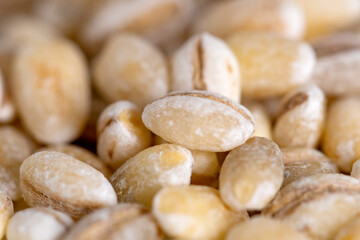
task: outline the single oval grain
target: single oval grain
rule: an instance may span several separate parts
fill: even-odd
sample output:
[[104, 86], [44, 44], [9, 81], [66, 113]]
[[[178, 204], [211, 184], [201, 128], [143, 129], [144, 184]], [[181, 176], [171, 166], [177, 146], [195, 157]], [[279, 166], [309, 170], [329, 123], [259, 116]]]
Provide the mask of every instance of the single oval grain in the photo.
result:
[[280, 188], [283, 181], [284, 168], [280, 149], [272, 140], [260, 137], [252, 137], [245, 143], [237, 148], [233, 149], [227, 156], [221, 168], [219, 179], [219, 189], [222, 199], [229, 207], [235, 211], [248, 210], [260, 210], [266, 206], [272, 199]]
[[150, 207], [154, 195], [163, 187], [168, 186], [189, 185], [190, 181], [192, 166], [194, 161], [190, 151], [180, 146], [169, 144], [163, 144], [145, 149], [127, 161], [121, 166], [116, 171], [112, 176], [111, 180], [120, 202], [132, 202], [144, 204], [146, 206]]
[[240, 69], [236, 57], [224, 41], [213, 36], [207, 33], [202, 33], [192, 37], [183, 44], [174, 54], [172, 58], [172, 76], [171, 89], [172, 91], [189, 90], [204, 90], [219, 93], [237, 102], [240, 102], [241, 86]]
[[68, 155], [58, 152], [44, 151], [32, 155], [25, 160], [21, 166], [20, 171], [20, 176], [22, 195], [26, 203], [33, 207], [49, 207], [69, 214], [74, 218], [78, 218], [90, 212], [94, 209], [102, 207], [116, 204], [117, 200], [115, 191], [104, 175], [87, 164], [80, 161]]
[[152, 207], [152, 212], [158, 221], [165, 233], [172, 237], [187, 239], [222, 239], [228, 230], [236, 223], [245, 220], [248, 216], [245, 210], [238, 213], [236, 213], [228, 209], [221, 200], [219, 193], [216, 189], [210, 187], [200, 186], [177, 186], [175, 187], [168, 187], [163, 189], [155, 196]]
[[190, 149], [197, 150], [217, 152], [221, 152], [230, 150], [240, 145], [246, 141], [254, 131], [255, 124], [250, 112], [243, 106], [227, 98], [217, 94], [204, 91], [190, 91], [188, 92], [176, 92], [168, 95], [148, 105], [144, 110], [142, 117], [145, 126], [153, 132], [168, 141], [174, 143], [184, 146]]
[[119, 101], [106, 107], [101, 114], [98, 120], [97, 127], [97, 133], [98, 137], [97, 142], [97, 151], [100, 158], [114, 169], [116, 169], [121, 166], [124, 162], [138, 153], [151, 145], [151, 133], [144, 125], [141, 119], [141, 111], [134, 103], [127, 101]]
[[59, 211], [54, 210], [49, 208], [29, 208], [18, 212], [11, 218], [7, 227], [6, 238], [9, 240], [52, 240], [59, 239], [70, 227], [73, 223], [71, 217]]
[[69, 142], [78, 137], [85, 126], [90, 106], [90, 88], [86, 64], [84, 57], [78, 48], [67, 40], [57, 39], [40, 44], [28, 44], [15, 53], [12, 69], [11, 91], [18, 111], [23, 124], [32, 136], [40, 142], [50, 144]]

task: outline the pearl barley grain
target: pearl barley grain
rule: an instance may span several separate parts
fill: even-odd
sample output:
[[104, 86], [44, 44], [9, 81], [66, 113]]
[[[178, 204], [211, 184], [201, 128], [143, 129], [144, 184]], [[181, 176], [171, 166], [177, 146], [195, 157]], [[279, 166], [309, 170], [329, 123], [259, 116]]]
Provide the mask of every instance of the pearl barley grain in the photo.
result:
[[360, 156], [360, 140], [358, 136], [360, 135], [360, 113], [358, 110], [360, 106], [360, 98], [356, 96], [339, 98], [330, 105], [327, 117], [322, 144], [322, 148], [324, 152], [329, 158], [333, 159], [340, 169], [345, 172], [350, 173], [352, 165]]
[[165, 95], [168, 91], [169, 85], [167, 65], [165, 57], [157, 47], [153, 45], [147, 40], [137, 35], [125, 33], [122, 33], [109, 38], [101, 52], [95, 59], [92, 71], [94, 78], [94, 84], [96, 89], [103, 98], [110, 102], [114, 102], [120, 100], [128, 100], [138, 105], [141, 109], [147, 104]]
[[258, 99], [265, 99], [273, 97], [280, 97], [293, 89], [308, 81], [313, 71], [316, 61], [315, 54], [311, 46], [304, 42], [287, 39], [273, 34], [265, 33], [238, 33], [227, 38], [227, 42], [237, 58], [242, 71], [242, 82], [243, 96], [247, 98]]
[[26, 203], [33, 207], [49, 207], [67, 213], [74, 218], [77, 219], [90, 212], [94, 209], [112, 205], [115, 205], [117, 201], [115, 192], [109, 181], [98, 171], [87, 164], [80, 161], [66, 154], [48, 151], [36, 153], [25, 159], [20, 169], [20, 178], [22, 195]]
[[60, 238], [69, 228], [73, 223], [71, 217], [59, 211], [54, 210], [49, 208], [30, 208], [17, 212], [10, 220], [7, 229], [6, 236], [7, 240], [55, 240]]
[[189, 185], [191, 186], [182, 186], [168, 187], [163, 189], [155, 196], [152, 207], [152, 212], [158, 221], [165, 233], [172, 237], [177, 237], [183, 239], [223, 239], [226, 233], [235, 223], [243, 221], [247, 219], [248, 215], [246, 211], [242, 211], [236, 213], [227, 208], [221, 199], [218, 190], [210, 187]]
[[315, 148], [318, 144], [324, 128], [326, 109], [326, 99], [322, 90], [317, 86], [313, 84], [306, 84], [288, 93], [282, 100], [280, 106], [279, 115], [275, 123], [273, 136], [276, 143], [281, 147], [311, 147]]
[[68, 40], [56, 39], [42, 44], [28, 44], [15, 53], [12, 69], [12, 73], [11, 88], [17, 109], [23, 124], [32, 136], [41, 143], [51, 144], [69, 142], [75, 140], [81, 133], [85, 126], [87, 120], [90, 107], [90, 87], [85, 59], [79, 48]]
[[222, 200], [234, 211], [251, 210], [260, 210], [268, 204], [280, 188], [283, 182], [284, 168], [280, 149], [272, 140], [260, 137], [254, 137], [249, 139], [246, 143], [232, 150], [227, 156], [221, 168], [219, 179], [219, 188]]
[[250, 112], [243, 106], [223, 96], [217, 94], [204, 91], [189, 91], [187, 92], [174, 92], [148, 105], [143, 111], [142, 118], [144, 123], [147, 128], [167, 141], [181, 145], [190, 149], [215, 152], [222, 152], [230, 150], [244, 143], [251, 135], [254, 132], [255, 126], [254, 120]]
[[236, 57], [224, 41], [207, 33], [202, 33], [192, 37], [181, 46], [174, 54], [172, 61], [172, 80], [171, 87], [172, 91], [187, 90], [204, 90], [219, 93], [237, 102], [240, 101], [241, 88], [240, 69]]
[[116, 171], [112, 176], [111, 180], [120, 202], [129, 202], [140, 203], [150, 208], [153, 197], [158, 191], [164, 187], [169, 186], [189, 185], [191, 176], [193, 161], [194, 161], [190, 151], [180, 146], [169, 144], [161, 144], [145, 149], [127, 161], [120, 167]]
[[119, 101], [106, 107], [101, 114], [98, 120], [97, 127], [97, 152], [101, 159], [115, 170], [127, 160], [151, 145], [151, 133], [144, 125], [141, 119], [141, 111], [134, 103], [127, 101]]

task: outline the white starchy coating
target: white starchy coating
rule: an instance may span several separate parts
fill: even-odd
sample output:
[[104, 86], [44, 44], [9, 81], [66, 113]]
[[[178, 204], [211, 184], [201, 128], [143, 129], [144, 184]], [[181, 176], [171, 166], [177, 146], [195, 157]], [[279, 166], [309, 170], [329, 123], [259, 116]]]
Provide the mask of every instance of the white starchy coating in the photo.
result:
[[180, 146], [169, 144], [161, 144], [144, 150], [125, 162], [122, 166], [118, 168], [111, 178], [111, 181], [117, 193], [120, 200], [126, 202], [136, 202], [141, 203], [147, 206], [151, 206], [151, 201], [156, 192], [166, 186], [189, 185], [191, 176], [193, 161], [194, 161], [190, 151]]
[[[321, 136], [325, 120], [326, 104], [326, 99], [324, 94], [320, 88], [313, 84], [307, 84], [302, 86], [285, 96], [282, 102], [282, 107], [285, 111], [276, 121], [274, 128], [274, 140], [282, 147], [316, 147]], [[303, 102], [296, 103], [294, 107], [288, 110], [284, 108], [291, 102], [293, 97], [297, 98], [299, 96], [304, 96]]]
[[61, 235], [65, 233], [69, 227], [73, 224], [73, 220], [67, 215], [61, 212], [48, 208], [30, 208], [17, 212], [10, 220], [7, 229], [6, 236], [8, 240], [52, 240], [58, 239]]
[[360, 193], [353, 193], [339, 192], [337, 193], [329, 193], [322, 195], [322, 196], [303, 203], [296, 208], [292, 213], [282, 218], [283, 221], [295, 228], [306, 233], [314, 239], [332, 239], [333, 235], [336, 233], [337, 229], [360, 212]]
[[[57, 152], [49, 152], [45, 151], [43, 152], [35, 153], [24, 161], [20, 169], [20, 179], [30, 185], [38, 191], [50, 198], [78, 205], [85, 204], [113, 205], [117, 202], [116, 195], [111, 185], [102, 173], [101, 173], [87, 164], [80, 161], [68, 155]], [[22, 185], [22, 189], [26, 191], [26, 186]]]
[[[204, 89], [199, 89], [219, 93], [235, 101], [239, 102], [240, 98], [240, 89], [241, 87], [239, 66], [236, 58], [225, 42], [207, 33], [202, 33], [191, 37], [180, 49], [176, 51], [172, 59], [172, 90], [176, 91], [181, 90], [191, 90], [195, 88], [194, 84], [195, 72], [201, 76], [196, 76], [204, 85]], [[195, 61], [199, 61], [201, 62], [200, 66], [195, 66]]]
[[76, 145], [70, 144], [61, 144], [59, 145], [51, 145], [44, 148], [38, 149], [38, 151], [55, 151], [67, 154], [93, 167], [104, 174], [105, 177], [110, 177], [110, 172], [108, 168], [95, 154], [84, 148]]
[[29, 44], [20, 49], [15, 56], [11, 71], [13, 77], [11, 83], [12, 94], [22, 122], [26, 128], [35, 139], [43, 143], [59, 143], [71, 141], [78, 137], [85, 126], [86, 121], [90, 106], [90, 86], [88, 83], [88, 76], [85, 59], [80, 50], [73, 44], [67, 40], [57, 39], [40, 44]]
[[94, 83], [101, 96], [111, 102], [119, 100], [129, 100], [136, 103], [141, 109], [147, 104], [165, 95], [168, 91], [168, 76], [166, 59], [159, 49], [154, 46], [148, 41], [134, 34], [123, 33], [114, 36], [109, 39], [102, 51], [93, 64]]
[[307, 176], [297, 179], [283, 187], [279, 193], [275, 197], [272, 202], [268, 205], [265, 211], [266, 216], [268, 214], [272, 215], [276, 213], [282, 209], [287, 209], [284, 207], [291, 207], [294, 200], [295, 200], [301, 197], [305, 194], [312, 191], [327, 189], [331, 188], [336, 189], [339, 191], [345, 191], [347, 188], [352, 189], [359, 189], [360, 183], [358, 179], [346, 175], [335, 173], [321, 173], [313, 175]]
[[276, 193], [279, 189], [279, 187], [272, 181], [264, 181], [259, 184], [256, 188], [251, 198], [247, 204], [248, 208], [251, 209], [255, 209], [259, 207], [257, 206], [264, 206], [264, 202], [267, 203], [274, 197], [274, 193]]
[[280, 188], [282, 184], [284, 172], [284, 168], [282, 160], [281, 152], [277, 145], [272, 141], [268, 139], [259, 137], [253, 137], [244, 144], [230, 152], [225, 159], [220, 172], [219, 181], [219, 188], [222, 199], [232, 209], [236, 211], [240, 211], [245, 209], [260, 210], [268, 204]]
[[218, 194], [217, 190], [209, 187], [192, 185], [187, 187], [168, 187], [163, 189], [155, 196], [152, 207], [152, 212], [167, 235], [178, 238], [185, 239], [220, 239], [230, 227], [241, 219], [246, 217], [242, 211], [239, 215], [229, 211], [222, 202]]
[[[123, 31], [132, 31], [132, 25], [135, 24], [135, 28], [133, 31], [151, 40], [152, 42], [157, 43], [163, 42], [177, 35], [178, 33], [183, 31], [190, 18], [190, 16], [194, 8], [194, 5], [191, 0], [154, 0], [150, 1], [144, 0], [135, 0], [131, 1], [111, 1], [103, 5], [97, 10], [86, 24], [81, 33], [81, 39], [88, 45], [93, 47], [110, 35], [116, 32]], [[163, 19], [157, 18], [157, 9], [161, 9], [160, 13], [167, 17]], [[136, 29], [136, 20], [140, 25], [145, 24], [140, 29]], [[153, 15], [153, 19], [149, 17]]]
[[355, 94], [360, 93], [360, 85], [359, 81], [355, 81], [360, 73], [360, 50], [351, 50], [342, 52], [328, 56], [322, 57], [317, 62], [312, 79], [318, 85], [324, 90], [326, 94], [331, 95], [338, 95]]
[[128, 101], [119, 101], [106, 107], [101, 114], [98, 120], [97, 127], [98, 136], [97, 147], [97, 151], [101, 159], [111, 166], [115, 169], [128, 159], [144, 149], [150, 146], [151, 142], [151, 134], [149, 130], [145, 128], [145, 127], [141, 121], [141, 113], [138, 107], [134, 104]]
[[292, 39], [299, 39], [303, 36], [305, 29], [305, 19], [303, 11], [300, 6], [299, 6], [293, 2], [289, 1], [285, 1], [280, 4], [279, 11], [280, 15], [283, 20], [282, 21], [286, 26], [284, 29], [284, 36], [285, 36]]
[[[202, 91], [190, 91], [180, 95], [168, 96], [158, 100], [145, 107], [142, 117], [144, 123], [147, 128], [167, 141], [179, 144], [194, 150], [213, 151], [213, 152], [226, 151], [240, 145], [248, 139], [254, 130], [254, 120], [249, 111], [241, 105], [219, 95]], [[174, 124], [171, 128], [163, 124], [169, 120], [172, 120]], [[213, 96], [221, 100], [216, 100], [208, 99]], [[229, 102], [232, 106], [219, 101]], [[197, 94], [205, 94], [205, 97], [196, 95]], [[186, 95], [188, 93], [193, 95]]]

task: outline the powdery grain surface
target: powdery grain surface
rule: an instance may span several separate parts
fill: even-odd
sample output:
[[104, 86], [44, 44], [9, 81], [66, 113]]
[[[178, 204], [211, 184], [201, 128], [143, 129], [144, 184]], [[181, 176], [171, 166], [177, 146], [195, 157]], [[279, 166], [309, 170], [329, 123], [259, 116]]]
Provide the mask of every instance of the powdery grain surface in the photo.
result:
[[90, 86], [88, 83], [88, 76], [86, 63], [83, 55], [77, 46], [66, 40], [58, 39], [41, 44], [29, 44], [20, 49], [15, 56], [12, 68], [12, 79], [11, 84], [12, 94], [22, 123], [33, 137], [40, 142], [45, 143], [57, 143], [70, 142], [79, 136], [85, 126], [90, 107]]
[[104, 176], [104, 175], [87, 164], [80, 161], [68, 155], [57, 152], [49, 152], [45, 151], [34, 154], [25, 160], [20, 169], [20, 176], [22, 184], [22, 190], [26, 191], [27, 185], [35, 189], [50, 198], [76, 205], [97, 205], [101, 206], [112, 205], [116, 203], [116, 195], [111, 185]]
[[162, 188], [166, 186], [189, 185], [192, 169], [193, 161], [194, 161], [190, 151], [180, 146], [169, 144], [162, 144], [146, 149], [127, 161], [115, 172], [111, 178], [111, 181], [117, 193], [119, 200], [123, 202], [138, 202], [150, 207], [153, 196]]
[[114, 169], [116, 169], [127, 160], [142, 150], [150, 146], [151, 144], [151, 132], [143, 125], [141, 118], [141, 112], [136, 105], [128, 101], [119, 101], [108, 106], [101, 114], [98, 120], [97, 127], [97, 133], [98, 137], [97, 146], [97, 151], [101, 159], [108, 164]]
[[51, 145], [41, 149], [38, 151], [54, 151], [64, 153], [73, 157], [91, 166], [99, 171], [103, 173], [106, 178], [110, 177], [111, 173], [107, 166], [94, 154], [88, 150], [79, 146], [70, 144], [64, 144], [60, 145]]
[[75, 224], [69, 232], [65, 235], [64, 240], [71, 240], [80, 239], [95, 240], [100, 238], [111, 239], [136, 240], [144, 240], [142, 239], [156, 240], [161, 239], [160, 229], [152, 216], [141, 205], [121, 203], [115, 206], [98, 210], [93, 213], [88, 215]]
[[191, 149], [198, 150], [218, 152], [227, 151], [245, 142], [253, 132], [255, 123], [251, 114], [245, 107], [222, 96], [216, 94], [203, 91], [192, 91], [188, 92], [180, 92], [169, 95], [152, 103], [145, 108], [142, 117], [145, 126], [153, 132], [168, 141], [182, 145]]
[[284, 221], [297, 229], [306, 233], [313, 239], [330, 239], [340, 226], [357, 214], [359, 212], [360, 188], [360, 181], [349, 176], [338, 174], [318, 174], [312, 176], [300, 178], [285, 186], [278, 194], [271, 204], [265, 209], [263, 213]]
[[306, 233], [313, 239], [319, 239], [330, 240], [342, 225], [359, 213], [360, 201], [360, 194], [344, 193], [339, 192], [337, 193], [328, 193], [311, 201], [302, 204], [291, 213], [288, 216], [280, 217], [284, 222], [297, 229]]
[[340, 191], [340, 192], [349, 190], [358, 191], [360, 190], [360, 181], [352, 177], [340, 174], [334, 173], [325, 174], [321, 173], [322, 174], [318, 174], [301, 178], [294, 181], [282, 188], [270, 204], [264, 209], [263, 213], [267, 215], [276, 215], [298, 204], [298, 200], [306, 199], [308, 194], [318, 193], [330, 191]]
[[[316, 147], [319, 141], [324, 125], [326, 109], [326, 99], [324, 94], [320, 88], [312, 84], [302, 86], [285, 96], [282, 102], [281, 111], [280, 109], [281, 114], [276, 121], [274, 128], [274, 139], [280, 147]], [[303, 98], [297, 102], [296, 98]]]
[[270, 202], [282, 185], [283, 177], [283, 165], [281, 152], [277, 145], [272, 141], [268, 139], [259, 137], [255, 137], [250, 139], [244, 144], [230, 152], [227, 156], [220, 172], [219, 181], [220, 187], [219, 187], [221, 196], [225, 203], [230, 206], [233, 210], [239, 211], [244, 209], [261, 210], [264, 206]]
[[93, 66], [94, 84], [102, 97], [110, 102], [121, 100], [128, 100], [133, 102], [138, 105], [141, 109], [147, 104], [165, 95], [168, 91], [168, 76], [166, 59], [159, 49], [158, 49], [147, 40], [133, 34], [125, 33], [112, 36], [94, 62]]
[[158, 193], [154, 199], [152, 207], [152, 211], [154, 215], [163, 229], [169, 236], [187, 239], [217, 239], [223, 237], [229, 228], [237, 222], [247, 219], [247, 213], [244, 211], [237, 213], [230, 211], [223, 203], [217, 190], [209, 187], [201, 186], [184, 186], [180, 187], [171, 187], [165, 188]]
[[313, 76], [312, 75], [312, 80], [322, 88], [327, 95], [336, 96], [342, 96], [348, 94], [358, 94], [360, 91], [360, 83], [356, 80], [360, 73], [360, 50], [352, 50], [341, 52], [333, 55], [321, 57], [316, 65]]
[[194, 89], [199, 90], [205, 90], [221, 94], [237, 102], [240, 102], [240, 94], [241, 86], [239, 65], [236, 58], [224, 41], [206, 33], [196, 35], [191, 38], [177, 51], [175, 53], [172, 59], [172, 75], [173, 75], [171, 88], [173, 91], [186, 90], [190, 90]]
[[61, 212], [48, 208], [29, 208], [16, 213], [11, 219], [8, 224], [6, 236], [8, 240], [42, 240], [57, 239], [68, 230], [69, 227], [73, 224], [73, 220], [67, 215]]

